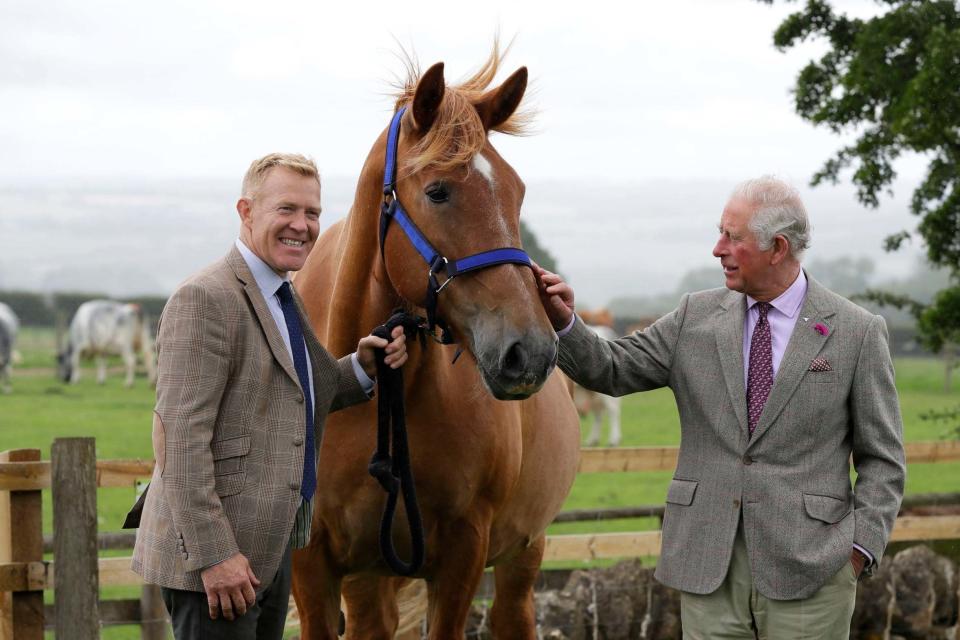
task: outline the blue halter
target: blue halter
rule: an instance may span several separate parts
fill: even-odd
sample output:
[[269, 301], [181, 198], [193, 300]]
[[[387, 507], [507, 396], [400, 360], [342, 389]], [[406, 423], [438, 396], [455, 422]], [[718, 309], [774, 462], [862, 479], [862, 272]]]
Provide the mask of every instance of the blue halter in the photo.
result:
[[[404, 106], [393, 116], [388, 133], [380, 224], [380, 245], [382, 258], [387, 234], [391, 220], [395, 220], [414, 247], [428, 265], [428, 281], [425, 307], [427, 314], [427, 330], [432, 333], [437, 326], [441, 331], [440, 341], [446, 345], [453, 342], [449, 329], [443, 321], [437, 317], [437, 299], [440, 292], [455, 278], [466, 273], [502, 264], [520, 264], [532, 268], [531, 258], [522, 249], [510, 247], [491, 249], [457, 260], [449, 260], [438, 251], [422, 233], [400, 204], [396, 194], [397, 148], [402, 115], [407, 111]], [[441, 284], [436, 276], [441, 272], [445, 273], [446, 278]]]

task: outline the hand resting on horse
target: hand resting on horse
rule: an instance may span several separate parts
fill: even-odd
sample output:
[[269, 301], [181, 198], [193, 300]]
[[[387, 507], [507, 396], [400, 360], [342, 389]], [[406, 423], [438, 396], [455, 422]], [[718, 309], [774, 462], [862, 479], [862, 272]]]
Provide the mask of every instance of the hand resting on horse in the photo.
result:
[[256, 599], [255, 588], [261, 584], [254, 574], [246, 557], [239, 552], [224, 561], [206, 568], [200, 573], [207, 597], [210, 619], [217, 619], [220, 612], [228, 620], [244, 615], [249, 607], [253, 605]]
[[575, 309], [574, 300], [574, 291], [559, 275], [546, 270], [534, 262], [533, 266], [538, 279], [539, 290], [541, 301], [551, 323], [555, 330], [562, 330], [569, 324]]

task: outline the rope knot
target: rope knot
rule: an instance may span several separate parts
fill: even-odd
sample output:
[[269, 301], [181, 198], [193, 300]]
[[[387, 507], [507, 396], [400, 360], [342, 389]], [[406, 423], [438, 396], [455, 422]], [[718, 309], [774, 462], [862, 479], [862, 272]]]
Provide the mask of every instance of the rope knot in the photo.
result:
[[400, 479], [392, 473], [393, 460], [389, 455], [383, 456], [379, 452], [375, 452], [368, 466], [368, 471], [370, 475], [376, 479], [387, 493], [393, 494], [398, 490]]

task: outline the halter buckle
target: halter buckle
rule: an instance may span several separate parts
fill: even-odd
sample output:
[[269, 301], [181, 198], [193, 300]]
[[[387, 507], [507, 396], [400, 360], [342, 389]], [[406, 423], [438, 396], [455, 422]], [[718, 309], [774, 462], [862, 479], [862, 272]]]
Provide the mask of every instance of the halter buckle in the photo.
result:
[[452, 277], [448, 277], [443, 283], [442, 282], [436, 290], [437, 295], [438, 294], [453, 280], [455, 276], [450, 276]]
[[440, 283], [437, 282], [436, 275], [440, 272], [446, 270], [449, 263], [446, 257], [440, 255], [436, 255], [428, 270], [428, 281], [432, 283], [435, 289], [435, 293], [438, 294], [452, 281], [455, 276], [448, 276], [444, 282]]

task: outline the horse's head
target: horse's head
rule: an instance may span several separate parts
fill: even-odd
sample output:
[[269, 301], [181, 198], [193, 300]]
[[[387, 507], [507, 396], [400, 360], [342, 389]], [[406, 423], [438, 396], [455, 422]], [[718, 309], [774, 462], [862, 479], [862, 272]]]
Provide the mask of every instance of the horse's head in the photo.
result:
[[[521, 179], [490, 143], [486, 135], [493, 130], [517, 134], [521, 128], [515, 113], [526, 89], [527, 71], [522, 67], [497, 88], [487, 89], [500, 61], [497, 51], [475, 76], [457, 87], [446, 87], [440, 62], [417, 79], [413, 74], [396, 107], [407, 107], [401, 119], [397, 150], [396, 197], [432, 248], [451, 262], [497, 248], [520, 248], [519, 216], [525, 188]], [[497, 399], [522, 399], [538, 391], [554, 368], [558, 340], [539, 302], [535, 275], [527, 265], [508, 263], [489, 266], [454, 277], [437, 295], [437, 314], [449, 326], [456, 341], [473, 354], [485, 384]], [[428, 263], [395, 220], [385, 238], [384, 253], [388, 277], [401, 296], [419, 307], [427, 306]], [[441, 271], [436, 276], [441, 286], [448, 274]]]

